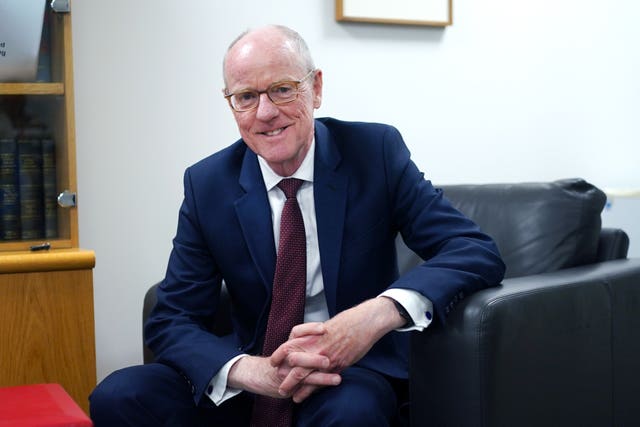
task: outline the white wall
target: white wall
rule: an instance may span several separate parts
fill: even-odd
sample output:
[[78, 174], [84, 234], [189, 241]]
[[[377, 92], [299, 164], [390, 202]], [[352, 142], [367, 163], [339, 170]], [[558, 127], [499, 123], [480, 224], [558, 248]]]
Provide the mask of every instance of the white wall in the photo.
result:
[[[94, 274], [98, 378], [118, 368], [141, 362], [141, 304], [146, 287], [163, 277], [182, 194], [182, 172], [186, 166], [236, 140], [236, 128], [222, 95], [221, 59], [229, 42], [244, 29], [267, 23], [281, 23], [298, 29], [307, 40], [325, 77], [324, 103], [318, 114], [347, 119], [388, 122], [400, 128], [419, 165], [435, 183], [486, 182], [542, 180], [581, 176], [604, 188], [640, 188], [640, 50], [637, 44], [640, 39], [640, 3], [635, 0], [529, 0], [521, 3], [508, 0], [454, 0], [454, 25], [446, 29], [347, 24], [334, 21], [334, 0], [212, 1], [125, 0], [73, 2], [78, 178], [81, 246], [96, 250], [97, 263]], [[640, 242], [640, 231], [634, 214], [607, 215], [607, 225], [616, 225], [619, 217]], [[632, 246], [632, 255], [640, 256], [639, 246]]]

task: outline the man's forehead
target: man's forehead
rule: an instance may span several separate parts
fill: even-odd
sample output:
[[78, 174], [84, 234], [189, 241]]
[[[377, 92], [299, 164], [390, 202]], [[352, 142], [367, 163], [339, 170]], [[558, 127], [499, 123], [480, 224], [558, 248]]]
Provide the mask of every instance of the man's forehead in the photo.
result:
[[255, 45], [248, 45], [244, 46], [238, 46], [238, 51], [228, 57], [226, 63], [226, 69], [227, 77], [232, 78], [240, 79], [246, 76], [266, 74], [285, 74], [280, 77], [291, 77], [298, 74], [303, 68], [300, 59], [290, 51], [278, 49], [275, 49], [268, 52]]
[[248, 34], [237, 42], [229, 52], [229, 57], [233, 57], [237, 59], [249, 58], [259, 54], [283, 56], [295, 56], [295, 47], [293, 42], [279, 33], [269, 31], [264, 34], [257, 32]]

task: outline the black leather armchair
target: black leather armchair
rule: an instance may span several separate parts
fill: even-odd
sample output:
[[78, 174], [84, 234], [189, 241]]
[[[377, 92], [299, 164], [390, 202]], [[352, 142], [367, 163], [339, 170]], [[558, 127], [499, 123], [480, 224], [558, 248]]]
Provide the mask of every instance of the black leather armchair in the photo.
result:
[[[449, 316], [446, 325], [435, 323], [421, 333], [412, 333], [410, 363], [411, 426], [623, 426], [640, 425], [640, 412], [636, 409], [640, 394], [640, 259], [626, 259], [629, 241], [623, 230], [601, 229], [600, 214], [606, 198], [602, 191], [579, 179], [542, 183], [443, 186], [445, 196], [496, 240], [507, 266], [507, 277], [500, 286], [478, 292], [462, 301]], [[397, 245], [399, 269], [404, 272], [421, 260], [398, 239]], [[213, 326], [220, 334], [230, 326], [227, 304]], [[155, 303], [155, 285], [145, 295], [143, 319]], [[145, 363], [154, 358], [144, 346]]]

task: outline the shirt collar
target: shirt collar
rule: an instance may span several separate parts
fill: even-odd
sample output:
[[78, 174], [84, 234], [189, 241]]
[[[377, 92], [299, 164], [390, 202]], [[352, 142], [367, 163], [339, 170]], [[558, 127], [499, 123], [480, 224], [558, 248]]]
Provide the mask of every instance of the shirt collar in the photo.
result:
[[258, 157], [259, 164], [267, 192], [274, 188], [283, 178], [297, 178], [309, 182], [313, 182], [315, 149], [315, 139], [313, 139], [309, 149], [301, 165], [294, 173], [294, 174], [288, 177], [283, 177], [274, 172], [268, 164], [266, 160], [259, 156]]

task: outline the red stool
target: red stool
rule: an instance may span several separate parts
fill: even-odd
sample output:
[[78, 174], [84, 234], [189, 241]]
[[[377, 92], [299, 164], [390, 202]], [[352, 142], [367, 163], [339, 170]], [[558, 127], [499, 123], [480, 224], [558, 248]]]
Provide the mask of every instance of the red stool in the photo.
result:
[[36, 384], [30, 385], [0, 388], [0, 427], [93, 427], [92, 422], [59, 384]]

